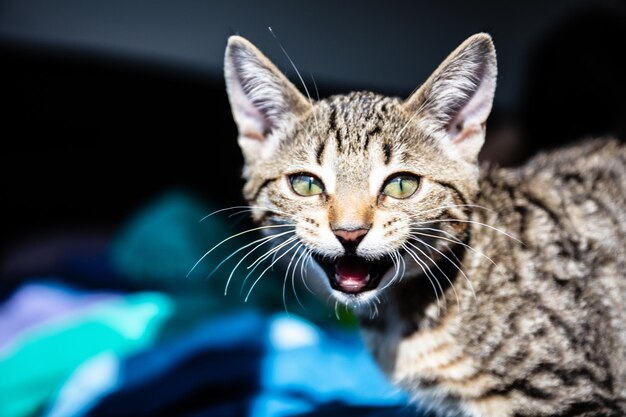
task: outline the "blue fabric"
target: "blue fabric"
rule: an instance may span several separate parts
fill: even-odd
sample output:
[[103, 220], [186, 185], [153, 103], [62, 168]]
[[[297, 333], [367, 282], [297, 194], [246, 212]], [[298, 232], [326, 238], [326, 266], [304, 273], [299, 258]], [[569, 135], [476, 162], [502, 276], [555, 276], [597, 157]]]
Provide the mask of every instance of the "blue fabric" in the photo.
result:
[[113, 391], [104, 396], [84, 414], [91, 416], [103, 416], [172, 415], [183, 416], [196, 414], [241, 416], [247, 414], [247, 403], [258, 390], [259, 366], [265, 349], [258, 335], [263, 334], [267, 323], [261, 316], [250, 313], [242, 313], [232, 316], [211, 320], [194, 331], [168, 343], [161, 344], [132, 357], [120, 364], [118, 384]]
[[[110, 416], [200, 416], [204, 415], [268, 417], [286, 417], [304, 415], [377, 415], [410, 415], [405, 396], [394, 389], [381, 374], [354, 331], [325, 330], [301, 318], [282, 314], [268, 315], [253, 311], [239, 311], [220, 316], [198, 315], [195, 322], [179, 329], [178, 334], [171, 329], [166, 333], [167, 322], [160, 326], [149, 345], [134, 353], [124, 354], [120, 350], [101, 348], [69, 372], [69, 378], [59, 382], [57, 394], [41, 404], [48, 417]], [[105, 312], [107, 300], [104, 293], [77, 291], [65, 286], [67, 292], [63, 298], [70, 306], [85, 297], [101, 299], [100, 304]], [[159, 294], [168, 310], [166, 316], [175, 321], [178, 314], [190, 315], [185, 310], [185, 301], [166, 294]], [[138, 299], [141, 295], [136, 293], [127, 295], [119, 294], [108, 302], [118, 305], [114, 316], [101, 315], [102, 323], [125, 319], [124, 299]], [[51, 283], [35, 283], [40, 291], [17, 292], [16, 297], [37, 297]], [[63, 354], [71, 356], [78, 346], [68, 346]], [[68, 322], [78, 320], [77, 316], [67, 315]], [[62, 317], [54, 321], [57, 328], [64, 329], [58, 324]], [[128, 333], [129, 343], [135, 337], [133, 333]], [[53, 286], [57, 292], [63, 287]], [[134, 311], [129, 303], [129, 314]]]
[[[256, 313], [246, 312], [213, 319], [187, 334], [172, 341], [154, 346], [121, 362], [101, 357], [90, 363], [91, 371], [83, 370], [67, 381], [64, 391], [91, 395], [92, 399], [76, 401], [83, 408], [67, 407], [68, 399], [61, 394], [47, 417], [163, 415], [192, 416], [202, 415], [272, 417], [307, 415], [327, 415], [332, 411], [336, 415], [416, 415], [406, 405], [406, 398], [389, 385], [354, 334], [330, 334], [301, 319], [284, 315], [264, 316]], [[102, 391], [85, 389], [85, 376], [97, 373], [116, 376], [113, 384], [109, 382], [101, 385]]]

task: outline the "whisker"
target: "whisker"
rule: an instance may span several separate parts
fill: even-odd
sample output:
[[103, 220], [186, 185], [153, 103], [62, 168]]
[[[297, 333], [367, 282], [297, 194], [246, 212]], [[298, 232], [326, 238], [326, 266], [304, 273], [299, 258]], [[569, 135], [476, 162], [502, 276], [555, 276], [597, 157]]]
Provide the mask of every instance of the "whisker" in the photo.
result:
[[[459, 272], [463, 275], [469, 286], [473, 294], [474, 301], [476, 298], [476, 294], [474, 290], [473, 286], [471, 282], [461, 267], [463, 265], [456, 255], [452, 251], [451, 253], [454, 257], [458, 263], [453, 262], [446, 254], [439, 250], [435, 247], [427, 243], [421, 239], [418, 239], [421, 243], [434, 250], [444, 257], [446, 259], [453, 265], [457, 268]], [[422, 233], [415, 231], [412, 232], [421, 236], [437, 238], [439, 237], [437, 236]]]
[[433, 101], [429, 95], [427, 99], [422, 102], [420, 106], [409, 119], [407, 122], [396, 135], [397, 138], [401, 137], [400, 136], [403, 132], [415, 118], [416, 117], [421, 114], [422, 110], [429, 104]]
[[[437, 269], [441, 272], [450, 285], [455, 295], [456, 300], [459, 311], [461, 310], [460, 301], [456, 290], [454, 284], [447, 275], [440, 267], [437, 262], [436, 263], [432, 257], [433, 256], [429, 256], [416, 245], [411, 242], [406, 243], [411, 246], [417, 250], [434, 264]], [[415, 239], [422, 243], [424, 242], [420, 239]]]
[[274, 260], [271, 263], [268, 267], [266, 267], [253, 283], [248, 292], [243, 302], [247, 302], [253, 290], [257, 284], [267, 271], [274, 265], [282, 258], [286, 255], [292, 250], [300, 244], [300, 243], [296, 241], [295, 244], [290, 247], [282, 254]]
[[294, 69], [299, 79], [302, 84], [305, 91], [309, 100], [312, 105], [312, 102], [308, 89], [295, 64], [289, 55], [276, 35], [271, 27], [268, 27], [268, 29], [278, 44], [280, 48]]
[[[293, 262], [301, 248], [305, 246], [300, 242], [298, 242], [299, 246], [293, 254], [287, 267], [283, 283], [283, 294], [282, 292], [283, 300], [283, 304], [285, 305], [285, 309], [287, 312], [286, 299], [286, 283], [289, 275], [289, 271], [291, 267]], [[294, 277], [292, 273], [292, 290], [297, 301], [300, 306], [305, 309], [304, 305], [301, 302], [296, 290], [294, 282]], [[297, 261], [294, 265], [294, 271], [297, 266]], [[304, 249], [302, 252], [305, 253]]]
[[320, 98], [319, 91], [318, 92], [318, 87], [312, 73], [309, 74], [312, 80], [316, 94], [317, 99], [319, 102]]
[[308, 264], [311, 262], [312, 258], [312, 254], [313, 250], [309, 249], [305, 256], [305, 258], [301, 265], [300, 269], [301, 279], [305, 287], [309, 292], [309, 293], [313, 294], [315, 293], [311, 290], [306, 282], [306, 278], [308, 278]]
[[373, 319], [378, 317], [379, 315], [378, 305], [380, 302], [380, 301], [376, 295], [374, 298], [375, 302], [373, 303], [374, 311], [374, 316], [371, 318]]
[[[310, 95], [307, 87], [301, 75], [294, 62], [291, 58], [274, 32], [270, 26], [268, 29], [278, 44], [280, 48], [288, 60], [295, 71], [306, 93], [309, 102], [312, 108], [313, 106], [313, 102]], [[320, 134], [319, 124], [317, 118], [317, 117], [315, 112], [312, 113], [314, 117], [317, 131], [319, 136]]]
[[[268, 251], [263, 255], [256, 260], [254, 266], [248, 273], [244, 279], [241, 286], [240, 290], [240, 294], [242, 293], [245, 286], [249, 278], [260, 265], [275, 252], [294, 242], [298, 238], [294, 236], [281, 243]], [[250, 269], [251, 265], [247, 267]]]
[[[256, 246], [242, 257], [231, 271], [228, 278], [225, 286], [224, 295], [227, 295], [228, 288], [231, 281], [233, 277], [235, 272], [247, 257], [267, 242], [262, 242]], [[294, 232], [292, 231], [287, 231], [290, 232]], [[287, 234], [287, 232], [284, 233]]]
[[211, 277], [220, 267], [235, 255], [245, 249], [259, 242], [267, 243], [266, 242], [280, 237], [290, 233], [295, 233], [295, 230], [292, 230], [284, 232], [263, 237], [247, 244], [238, 249], [234, 251], [228, 256], [224, 259], [207, 275], [207, 279]]
[[255, 266], [274, 254], [281, 248], [285, 246], [286, 242], [292, 241], [298, 238], [296, 237], [298, 236], [293, 236], [291, 237], [285, 241], [280, 243], [279, 245], [272, 248], [262, 255], [260, 256], [254, 261], [249, 265], [248, 265], [246, 269], [250, 270], [250, 269], [255, 267]]
[[[308, 249], [305, 247], [303, 251], [300, 254], [300, 255], [296, 261], [292, 270], [291, 276], [292, 284], [295, 282], [295, 274], [299, 264], [303, 258], [306, 259], [306, 254]], [[302, 272], [301, 275], [302, 277]]]
[[224, 243], [230, 240], [245, 234], [260, 230], [284, 227], [294, 227], [296, 224], [282, 224], [280, 225], [269, 225], [261, 226], [249, 229], [233, 235], [223, 240], [214, 246], [208, 251], [195, 263], [186, 276], [188, 278], [190, 274], [194, 271], [198, 264], [208, 256], [213, 251]]
[[440, 229], [430, 228], [417, 228], [414, 230], [428, 230], [436, 232], [440, 232], [450, 236], [453, 240], [448, 239], [440, 236], [431, 236], [433, 237], [454, 243], [458, 244], [464, 247], [485, 258], [497, 268], [501, 271], [503, 271], [501, 267], [489, 257], [482, 252], [463, 242], [452, 234], [446, 231]]
[[461, 208], [465, 207], [470, 208], [476, 208], [480, 209], [494, 213], [498, 213], [496, 211], [492, 209], [487, 207], [474, 204], [454, 204], [450, 205], [440, 206], [430, 209], [424, 210], [419, 212], [419, 214], [426, 213], [443, 209], [450, 208]]
[[395, 280], [398, 275], [399, 271], [399, 261], [397, 258], [397, 250], [393, 252], [392, 252], [390, 256], [391, 259], [393, 264], [394, 270], [394, 274], [390, 280], [390, 282], [396, 281]]
[[219, 209], [210, 213], [202, 218], [198, 221], [199, 223], [216, 214], [226, 211], [240, 209], [252, 211], [257, 209], [262, 210], [273, 212], [281, 214], [288, 215], [288, 213], [279, 210], [266, 207], [262, 206], [257, 206], [244, 205], [240, 206], [233, 206], [225, 208]]
[[[427, 271], [430, 271], [422, 265], [422, 261], [419, 260], [416, 254], [412, 252], [410, 248], [409, 249], [404, 243], [402, 246], [409, 255], [416, 263], [420, 267], [431, 284], [433, 288], [437, 301], [438, 311], [440, 315], [440, 301], [438, 293], [436, 288]], [[435, 280], [441, 290], [443, 297], [443, 290], [438, 282], [435, 277]]]
[[[382, 287], [381, 287], [380, 291], [382, 292], [383, 291], [394, 283], [396, 279], [396, 277], [399, 271], [399, 260], [395, 259], [395, 257], [401, 258], [397, 249], [391, 254], [392, 258], [393, 263], [394, 261], [394, 266], [396, 267], [396, 271], [393, 276], [389, 281], [389, 282]], [[402, 278], [402, 274], [399, 279], [400, 281]], [[404, 275], [404, 270], [403, 273]]]
[[398, 256], [403, 265], [402, 275], [400, 277], [399, 281], [401, 281], [404, 276], [406, 272], [406, 263], [403, 256], [398, 252]]
[[[307, 249], [305, 248], [298, 261], [302, 258], [301, 270], [300, 275], [301, 281], [302, 283], [309, 293], [313, 294], [313, 293], [306, 282], [305, 277], [306, 273], [302, 273], [302, 266], [306, 267], [307, 263], [310, 259], [309, 256], [312, 251], [311, 249]], [[294, 270], [292, 272], [292, 285], [296, 286], [295, 285], [295, 270], [298, 262], [296, 262], [296, 266], [294, 266]]]
[[456, 222], [473, 224], [486, 227], [493, 230], [498, 232], [523, 245], [526, 246], [522, 241], [506, 232], [500, 229], [490, 225], [480, 222], [471, 220], [457, 219], [439, 219], [435, 220], [431, 220], [427, 221], [415, 222], [419, 225], [424, 224], [429, 224], [443, 222]]

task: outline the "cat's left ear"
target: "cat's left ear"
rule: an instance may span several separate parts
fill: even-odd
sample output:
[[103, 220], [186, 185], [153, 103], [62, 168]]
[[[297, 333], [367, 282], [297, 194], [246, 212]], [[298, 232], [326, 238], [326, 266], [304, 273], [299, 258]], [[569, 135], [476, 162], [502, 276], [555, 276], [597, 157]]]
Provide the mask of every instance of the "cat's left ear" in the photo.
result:
[[446, 59], [421, 87], [405, 101], [404, 106], [409, 113], [416, 116], [415, 120], [423, 130], [430, 132], [444, 141], [444, 147], [457, 157], [466, 161], [474, 163], [484, 142], [485, 134], [485, 124], [491, 110], [496, 85], [497, 67], [495, 49], [490, 36], [483, 32], [470, 37], [455, 50]]
[[239, 131], [239, 144], [248, 162], [268, 154], [272, 148], [267, 142], [272, 133], [284, 122], [289, 119], [303, 114], [310, 109], [311, 104], [283, 74], [280, 70], [251, 43], [241, 36], [230, 36], [225, 53], [224, 69], [227, 91], [233, 115]]

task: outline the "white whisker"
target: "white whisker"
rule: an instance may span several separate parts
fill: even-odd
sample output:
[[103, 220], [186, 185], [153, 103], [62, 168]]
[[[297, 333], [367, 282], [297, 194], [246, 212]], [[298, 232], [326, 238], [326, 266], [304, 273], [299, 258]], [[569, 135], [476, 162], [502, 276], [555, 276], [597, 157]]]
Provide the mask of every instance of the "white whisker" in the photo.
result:
[[[438, 293], [436, 288], [428, 273], [429, 269], [421, 264], [422, 262], [412, 250], [403, 244], [402, 246], [409, 255], [416, 263], [422, 270], [433, 288], [437, 302], [437, 306], [440, 315], [440, 301]], [[435, 280], [441, 290], [443, 297], [443, 290], [438, 282], [435, 277]]]
[[199, 223], [216, 214], [227, 211], [239, 209], [245, 211], [263, 210], [266, 211], [274, 212], [279, 214], [288, 215], [288, 213], [279, 210], [266, 207], [262, 206], [230, 206], [232, 207], [223, 208], [215, 211], [203, 217], [199, 221]]
[[[397, 249], [395, 251], [391, 253], [391, 258], [394, 263], [395, 268], [396, 266], [396, 271], [392, 277], [387, 284], [386, 284], [380, 289], [381, 293], [383, 291], [395, 282], [397, 274], [399, 273], [399, 266], [400, 262], [396, 257], [401, 259], [402, 258]], [[399, 280], [401, 280], [403, 275], [405, 271], [404, 270], [402, 276], [401, 274]]]
[[[456, 300], [459, 311], [461, 310], [460, 301], [456, 290], [454, 284], [447, 275], [440, 267], [437, 262], [436, 263], [432, 257], [433, 256], [429, 256], [422, 250], [416, 245], [409, 241], [407, 244], [411, 246], [417, 250], [434, 264], [437, 269], [441, 272], [450, 285], [455, 295]], [[424, 242], [420, 239], [415, 239], [422, 243]]]
[[[309, 102], [312, 108], [313, 106], [313, 102], [307, 87], [301, 75], [294, 62], [291, 58], [274, 32], [270, 26], [268, 29], [278, 44], [280, 48], [288, 60], [295, 71], [306, 93]], [[312, 112], [315, 120], [316, 128], [319, 136], [320, 134], [319, 124], [317, 118], [317, 117], [315, 112]]]
[[309, 292], [309, 293], [314, 294], [314, 292], [309, 288], [307, 282], [306, 284], [306, 280], [308, 277], [308, 265], [312, 259], [312, 249], [308, 249], [308, 252], [307, 252], [303, 261], [301, 264], [300, 271], [301, 275], [301, 279], [305, 287]]
[[280, 225], [269, 225], [261, 226], [249, 229], [233, 235], [227, 238], [222, 240], [222, 241], [215, 245], [208, 251], [195, 263], [186, 276], [187, 278], [194, 271], [198, 264], [208, 256], [213, 251], [224, 243], [235, 238], [245, 234], [260, 230], [276, 228], [285, 227], [294, 227], [296, 224], [282, 224]]
[[500, 229], [490, 225], [480, 222], [471, 220], [455, 219], [438, 219], [434, 220], [415, 222], [419, 225], [424, 224], [429, 224], [443, 222], [456, 222], [473, 224], [486, 227], [493, 230], [498, 232], [523, 245], [526, 246], [522, 241], [506, 232]]
[[[275, 252], [292, 243], [298, 239], [295, 236], [290, 238], [268, 251], [254, 262], [255, 264], [245, 277], [242, 283], [240, 290], [240, 294], [242, 294], [244, 288], [249, 278], [260, 265]], [[252, 265], [248, 266], [249, 270]]]
[[[231, 281], [233, 277], [235, 272], [238, 268], [243, 262], [246, 258], [260, 247], [264, 245], [268, 241], [263, 241], [265, 242], [262, 242], [256, 246], [242, 257], [231, 271], [228, 278], [225, 286], [224, 295], [227, 295], [228, 288]], [[284, 232], [284, 234], [291, 233], [295, 231], [287, 231], [289, 232]]]
[[[292, 256], [286, 269], [283, 284], [283, 292], [282, 290], [283, 303], [287, 312], [286, 299], [286, 283], [289, 275], [289, 271], [292, 265], [294, 260], [298, 254], [298, 253], [304, 246], [302, 243], [298, 242], [298, 247]], [[291, 278], [292, 286], [292, 290], [297, 301], [299, 305], [303, 308], [305, 308], [298, 296], [297, 293], [294, 282], [294, 276], [292, 272], [292, 280]], [[297, 266], [297, 262], [293, 265], [295, 270]], [[305, 251], [304, 249], [300, 255], [300, 257]]]
[[493, 209], [478, 205], [472, 204], [453, 204], [449, 205], [440, 206], [430, 209], [424, 210], [419, 212], [419, 214], [428, 213], [428, 212], [437, 211], [448, 208], [476, 208], [491, 212], [496, 213]]
[[466, 248], [483, 257], [493, 264], [497, 269], [502, 270], [498, 264], [496, 263], [489, 257], [482, 252], [463, 242], [452, 234], [446, 231], [440, 229], [430, 228], [424, 228], [420, 227], [418, 228], [412, 228], [412, 230], [427, 230], [444, 233], [449, 236], [454, 240], [449, 239], [439, 236], [432, 236], [432, 237], [458, 244]]
[[254, 261], [249, 265], [247, 267], [248, 270], [255, 268], [258, 264], [262, 262], [266, 259], [274, 254], [283, 247], [290, 242], [294, 240], [298, 239], [297, 236], [293, 236], [283, 242], [282, 241], [279, 245], [272, 248], [262, 255], [260, 256]]
[[[441, 255], [457, 268], [458, 271], [463, 275], [469, 286], [472, 292], [474, 300], [476, 300], [476, 294], [474, 290], [473, 286], [471, 282], [465, 273], [460, 266], [463, 266], [461, 262], [456, 255], [452, 251], [451, 253], [454, 257], [458, 263], [453, 262], [446, 254], [439, 250], [435, 247], [427, 243], [421, 239], [418, 239], [421, 243], [434, 250]], [[415, 231], [413, 233], [428, 237], [439, 238], [433, 235], [422, 233]]]
[[219, 268], [231, 258], [238, 253], [255, 244], [261, 242], [266, 243], [266, 242], [280, 237], [290, 233], [295, 233], [295, 230], [291, 230], [289, 231], [283, 232], [261, 238], [249, 243], [234, 251], [224, 259], [207, 275], [207, 279], [211, 277]]
[[263, 270], [262, 272], [253, 283], [248, 292], [243, 302], [247, 302], [253, 290], [257, 284], [267, 271], [274, 265], [282, 258], [286, 255], [292, 250], [300, 244], [300, 243], [296, 241], [295, 244], [290, 247], [282, 254], [272, 261], [270, 265]]

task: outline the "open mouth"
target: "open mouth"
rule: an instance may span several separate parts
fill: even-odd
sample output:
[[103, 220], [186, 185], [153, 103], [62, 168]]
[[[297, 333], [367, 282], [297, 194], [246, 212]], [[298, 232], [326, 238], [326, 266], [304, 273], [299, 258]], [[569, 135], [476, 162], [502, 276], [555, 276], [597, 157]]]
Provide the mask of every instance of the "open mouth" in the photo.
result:
[[377, 260], [368, 260], [362, 257], [351, 255], [339, 257], [332, 260], [319, 256], [314, 255], [314, 258], [321, 267], [327, 273], [331, 287], [336, 290], [345, 293], [355, 295], [376, 288], [387, 271], [392, 267], [393, 263], [390, 257], [386, 256]]

